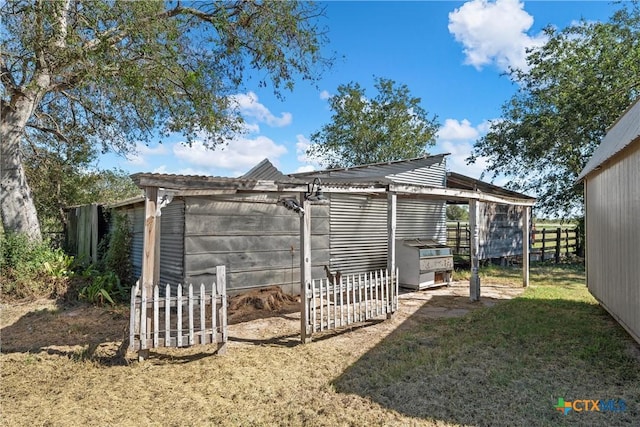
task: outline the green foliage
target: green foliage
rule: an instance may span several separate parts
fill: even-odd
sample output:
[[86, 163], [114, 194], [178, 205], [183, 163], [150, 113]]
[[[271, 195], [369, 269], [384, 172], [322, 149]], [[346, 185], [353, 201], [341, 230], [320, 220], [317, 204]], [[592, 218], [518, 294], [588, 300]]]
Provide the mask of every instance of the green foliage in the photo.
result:
[[[124, 152], [133, 148], [132, 141], [147, 141], [154, 137], [154, 129], [165, 133], [182, 132], [188, 141], [201, 137], [213, 145], [221, 142], [226, 135], [239, 129], [240, 118], [229, 95], [237, 92], [242, 82], [254, 75], [260, 75], [259, 86], [272, 85], [275, 93], [280, 95], [283, 88], [292, 89], [295, 75], [314, 81], [331, 60], [322, 56], [320, 49], [326, 40], [320, 21], [323, 11], [311, 2], [256, 2], [236, 1], [208, 3], [200, 2], [183, 3], [156, 1], [117, 2], [97, 1], [86, 3], [75, 0], [65, 3], [12, 0], [4, 3], [0, 10], [3, 33], [0, 49], [3, 53], [3, 100], [20, 95], [12, 83], [24, 80], [24, 88], [42, 84], [35, 79], [47, 72], [52, 80], [41, 89], [41, 101], [30, 118], [25, 131], [28, 138], [41, 140], [51, 138], [72, 146], [84, 145], [88, 148], [113, 149]], [[61, 29], [60, 22], [68, 24]]]
[[128, 301], [129, 295], [129, 289], [133, 279], [133, 274], [131, 260], [131, 225], [127, 215], [112, 212], [111, 223], [112, 227], [109, 233], [100, 244], [99, 251], [102, 255], [99, 264], [88, 266], [81, 274], [83, 283], [78, 293], [79, 299], [94, 304], [102, 305], [106, 303], [113, 304]]
[[425, 155], [427, 147], [435, 144], [435, 135], [438, 129], [438, 124], [435, 116], [429, 118], [428, 114], [420, 105], [421, 99], [411, 96], [408, 88], [405, 84], [397, 85], [392, 79], [376, 78], [375, 87], [379, 93], [372, 99], [368, 99], [363, 88], [357, 82], [338, 86], [338, 94], [329, 99], [330, 107], [333, 112], [331, 123], [323, 126], [321, 130], [311, 135], [312, 144], [307, 153], [310, 157], [317, 158], [325, 167], [344, 167], [411, 158]]
[[96, 157], [94, 150], [85, 144], [70, 145], [49, 138], [40, 142], [34, 141], [25, 148], [23, 160], [26, 175], [31, 188], [40, 221], [44, 229], [56, 231], [63, 230], [66, 222], [65, 211], [66, 207], [96, 203], [109, 203], [135, 196], [141, 194], [141, 190], [135, 185], [126, 172], [117, 169], [100, 171], [91, 169]]
[[[23, 151], [29, 158], [27, 183], [34, 179], [37, 209], [28, 197], [18, 202], [26, 217], [39, 214], [61, 218], [61, 206], [83, 202], [77, 192], [86, 189], [84, 171], [98, 152], [114, 151], [122, 154], [134, 151], [137, 143], [180, 132], [189, 144], [198, 138], [209, 147], [216, 146], [243, 129], [239, 108], [232, 96], [244, 88], [241, 83], [254, 76], [257, 86], [271, 85], [275, 94], [281, 97], [283, 89], [292, 90], [295, 77], [315, 81], [333, 59], [322, 56], [321, 47], [326, 43], [325, 30], [319, 25], [323, 10], [312, 2], [250, 2], [242, 0], [219, 2], [168, 2], [156, 0], [118, 1], [55, 1], [9, 0], [0, 3], [1, 100], [1, 141], [13, 144], [14, 162], [21, 169]], [[25, 179], [12, 177], [15, 185], [28, 195]], [[4, 222], [8, 228], [26, 228], [25, 221]], [[10, 199], [11, 204], [0, 206], [3, 210], [18, 210], [17, 201]], [[22, 136], [20, 150], [16, 139], [18, 134]]]
[[464, 208], [459, 205], [447, 205], [446, 212], [447, 220], [452, 221], [468, 221], [469, 217], [469, 213], [467, 209]]
[[73, 274], [71, 268], [73, 257], [68, 256], [60, 249], [52, 249], [47, 242], [38, 242], [30, 240], [26, 235], [12, 234], [0, 234], [0, 287], [2, 291], [3, 297], [12, 299], [61, 297], [66, 294], [70, 278]]
[[562, 30], [546, 28], [548, 40], [545, 45], [532, 51], [528, 57], [529, 70], [513, 70], [510, 74], [512, 79], [519, 84], [520, 89], [503, 107], [502, 118], [494, 122], [489, 133], [478, 141], [469, 160], [474, 161], [481, 156], [487, 158], [490, 171], [512, 177], [509, 187], [515, 190], [535, 193], [538, 197], [538, 207], [543, 214], [566, 216], [582, 211], [582, 187], [574, 185], [576, 178], [605, 134], [608, 128], [640, 94], [640, 9], [637, 2], [626, 3], [605, 23], [583, 21]]
[[101, 272], [91, 265], [82, 273], [82, 277], [89, 283], [79, 290], [79, 298], [93, 304], [103, 305], [107, 302], [114, 305], [116, 301], [123, 301], [127, 299], [128, 293], [128, 288], [122, 285], [117, 275], [114, 271]]
[[107, 238], [107, 248], [103, 259], [104, 269], [108, 272], [112, 272], [117, 276], [120, 283], [128, 285], [132, 284], [133, 272], [131, 261], [131, 246], [132, 242], [131, 227], [130, 221], [127, 215], [114, 212], [112, 215], [112, 228]]

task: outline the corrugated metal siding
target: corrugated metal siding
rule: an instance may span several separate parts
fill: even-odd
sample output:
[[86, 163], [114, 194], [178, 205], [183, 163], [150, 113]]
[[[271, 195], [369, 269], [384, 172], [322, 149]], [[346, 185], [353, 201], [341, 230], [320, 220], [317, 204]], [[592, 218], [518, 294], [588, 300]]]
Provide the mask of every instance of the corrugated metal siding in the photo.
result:
[[478, 205], [480, 211], [479, 236], [479, 259], [499, 258], [505, 256], [522, 255], [523, 241], [522, 231], [523, 221], [523, 208], [521, 207], [479, 202]]
[[330, 212], [331, 232], [330, 236], [331, 258], [331, 269], [343, 273], [355, 273], [387, 268], [387, 198], [375, 198], [358, 195], [332, 194], [331, 199]]
[[[278, 194], [240, 194], [221, 197], [188, 197], [185, 201], [185, 274], [187, 282], [208, 283], [215, 280], [215, 266], [223, 265], [227, 266], [227, 287], [229, 291], [239, 291], [252, 288], [276, 285], [291, 293], [299, 293], [300, 269], [300, 219], [298, 215], [277, 204]], [[329, 264], [329, 231], [328, 206], [316, 206], [311, 208], [312, 228], [312, 278], [325, 277], [323, 266]]]
[[374, 181], [383, 178], [387, 178], [399, 183], [424, 185], [444, 187], [446, 174], [445, 167], [445, 159], [444, 155], [437, 155], [428, 157], [402, 161], [349, 168], [320, 171], [298, 174], [294, 174], [294, 176], [301, 177], [316, 177], [325, 178], [330, 181], [331, 178], [351, 180], [355, 182], [359, 182]]
[[131, 253], [131, 260], [134, 279], [137, 280], [141, 277], [144, 230], [144, 204], [136, 204], [123, 207], [116, 208], [116, 211], [127, 215], [131, 225], [132, 238]]
[[420, 238], [433, 239], [443, 244], [446, 244], [446, 202], [442, 201], [437, 201], [407, 198], [399, 198], [397, 199], [396, 214], [396, 239]]
[[627, 329], [640, 343], [640, 262], [640, 257], [638, 253], [638, 245], [640, 238], [640, 140], [636, 140], [635, 145], [628, 147], [599, 171], [594, 172], [586, 178], [586, 209], [587, 281], [589, 290]]
[[174, 199], [171, 203], [162, 208], [160, 219], [161, 223], [160, 230], [160, 284], [173, 284], [184, 283], [184, 209], [184, 200], [180, 199]]
[[446, 183], [446, 168], [445, 159], [443, 158], [438, 162], [434, 162], [430, 165], [421, 167], [408, 171], [395, 174], [388, 176], [392, 181], [403, 184], [420, 185], [424, 185], [436, 187], [445, 187]]

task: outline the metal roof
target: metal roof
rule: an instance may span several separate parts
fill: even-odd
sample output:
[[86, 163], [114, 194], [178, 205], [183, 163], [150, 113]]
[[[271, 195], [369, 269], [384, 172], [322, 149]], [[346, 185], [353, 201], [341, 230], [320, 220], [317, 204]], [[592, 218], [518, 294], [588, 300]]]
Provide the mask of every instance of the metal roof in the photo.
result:
[[482, 191], [482, 192], [499, 196], [503, 196], [511, 198], [529, 200], [536, 200], [536, 198], [482, 181], [471, 177], [452, 172], [447, 172], [447, 188]]
[[639, 143], [640, 139], [640, 98], [630, 107], [626, 111], [610, 128], [607, 133], [578, 177], [576, 181], [580, 181], [592, 172], [602, 166], [605, 162], [624, 149], [634, 143]]
[[323, 179], [328, 178], [348, 178], [356, 180], [380, 178], [388, 177], [419, 168], [431, 166], [440, 162], [448, 153], [432, 155], [409, 159], [395, 161], [383, 162], [357, 166], [322, 170], [318, 171], [306, 172], [291, 174], [290, 176], [297, 178], [309, 178], [318, 177]]
[[287, 177], [279, 170], [266, 158], [259, 163], [241, 177], [242, 178], [246, 179], [265, 180], [269, 180], [281, 182], [291, 180], [291, 178]]
[[[130, 176], [139, 187], [156, 187], [175, 192], [179, 195], [196, 195], [219, 194], [238, 191], [295, 192], [309, 191], [309, 187], [317, 178], [324, 191], [331, 193], [383, 193], [387, 191], [394, 191], [400, 194], [424, 196], [440, 199], [461, 201], [471, 199], [497, 203], [531, 205], [535, 204], [535, 198], [455, 173], [448, 173], [446, 188], [439, 183], [435, 186], [418, 182], [410, 183], [396, 178], [416, 169], [427, 169], [435, 165], [440, 169], [444, 154], [413, 159], [313, 172], [284, 175], [266, 159], [244, 175], [238, 178], [147, 173], [138, 173]], [[114, 205], [123, 205], [140, 201], [136, 199]]]

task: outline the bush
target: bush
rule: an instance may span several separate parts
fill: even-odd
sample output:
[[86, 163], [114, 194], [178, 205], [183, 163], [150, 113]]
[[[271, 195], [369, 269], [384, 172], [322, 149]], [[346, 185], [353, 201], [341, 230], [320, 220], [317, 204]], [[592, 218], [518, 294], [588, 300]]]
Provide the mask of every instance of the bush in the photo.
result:
[[81, 288], [78, 295], [79, 299], [95, 304], [102, 305], [106, 303], [114, 304], [118, 301], [124, 301], [128, 300], [129, 290], [126, 286], [123, 286], [117, 274], [113, 271], [102, 272], [90, 266], [81, 274], [85, 281], [86, 285]]
[[112, 220], [113, 227], [108, 235], [107, 246], [103, 259], [104, 272], [113, 272], [118, 278], [123, 285], [127, 285], [132, 284], [133, 270], [131, 262], [131, 248], [132, 240], [130, 219], [126, 214], [113, 213]]
[[72, 275], [71, 266], [73, 262], [73, 257], [67, 255], [60, 249], [53, 249], [47, 241], [39, 242], [30, 240], [26, 235], [16, 234], [0, 234], [0, 287], [3, 297], [11, 299], [38, 298], [52, 298], [63, 297], [67, 291], [69, 279]]

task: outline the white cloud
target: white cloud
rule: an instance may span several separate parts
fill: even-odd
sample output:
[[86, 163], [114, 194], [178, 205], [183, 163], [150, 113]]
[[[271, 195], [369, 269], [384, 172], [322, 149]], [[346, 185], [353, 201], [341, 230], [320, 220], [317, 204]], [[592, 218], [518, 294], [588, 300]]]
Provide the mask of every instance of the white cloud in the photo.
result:
[[446, 119], [443, 127], [438, 132], [438, 138], [444, 140], [468, 140], [475, 139], [479, 136], [479, 131], [471, 125], [471, 123], [466, 119], [459, 121], [455, 119]]
[[316, 168], [312, 165], [303, 165], [305, 166], [301, 166], [296, 169], [295, 173], [299, 173], [312, 172], [316, 170]]
[[303, 135], [299, 134], [295, 137], [297, 138], [296, 147], [296, 151], [297, 161], [304, 164], [297, 169], [296, 172], [310, 172], [310, 171], [322, 169], [321, 165], [317, 161], [317, 160], [307, 155], [307, 151], [311, 144], [311, 142]]
[[190, 146], [179, 143], [174, 145], [173, 154], [179, 160], [188, 164], [191, 169], [201, 174], [221, 175], [220, 169], [226, 169], [234, 175], [238, 175], [254, 166], [265, 158], [276, 159], [287, 152], [286, 147], [278, 144], [264, 136], [258, 136], [254, 138], [248, 138], [239, 136], [229, 141], [227, 145], [218, 147], [214, 150], [209, 149], [200, 141], [196, 141]]
[[320, 94], [320, 99], [324, 100], [328, 100], [332, 95], [326, 90], [322, 90]]
[[135, 147], [132, 153], [126, 155], [126, 159], [130, 164], [138, 166], [144, 166], [149, 165], [145, 158], [152, 156], [158, 156], [163, 155], [167, 153], [167, 148], [163, 145], [159, 144], [155, 147], [150, 147], [142, 142], [137, 142]]
[[436, 144], [441, 150], [443, 152], [451, 153], [447, 158], [447, 169], [451, 171], [475, 178], [480, 178], [482, 174], [487, 169], [487, 161], [483, 158], [478, 158], [474, 164], [467, 165], [466, 159], [469, 157], [473, 148], [473, 143], [462, 141], [440, 141]]
[[283, 112], [280, 117], [275, 116], [267, 107], [258, 101], [258, 97], [254, 92], [249, 92], [245, 94], [237, 94], [230, 97], [236, 102], [241, 114], [244, 116], [254, 118], [272, 127], [282, 127], [290, 125], [292, 122], [292, 114], [288, 112]]
[[473, 0], [467, 2], [462, 6], [449, 14], [449, 30], [454, 36], [457, 41], [463, 44], [466, 57], [465, 63], [472, 65], [477, 69], [493, 63], [501, 70], [506, 71], [511, 67], [527, 70], [526, 57], [526, 49], [543, 45], [547, 39], [542, 33], [532, 36], [526, 34], [533, 24], [533, 17], [524, 10], [524, 4], [518, 0], [498, 0], [494, 2], [485, 0]]
[[468, 165], [466, 159], [470, 156], [473, 149], [473, 145], [477, 139], [485, 134], [488, 130], [490, 125], [490, 121], [485, 121], [475, 126], [467, 119], [460, 121], [456, 119], [446, 119], [445, 124], [438, 133], [436, 145], [437, 152], [450, 153], [447, 157], [447, 166], [448, 170], [475, 178], [480, 178], [482, 174], [486, 171], [488, 164], [486, 158], [481, 157], [477, 159], [475, 163]]

